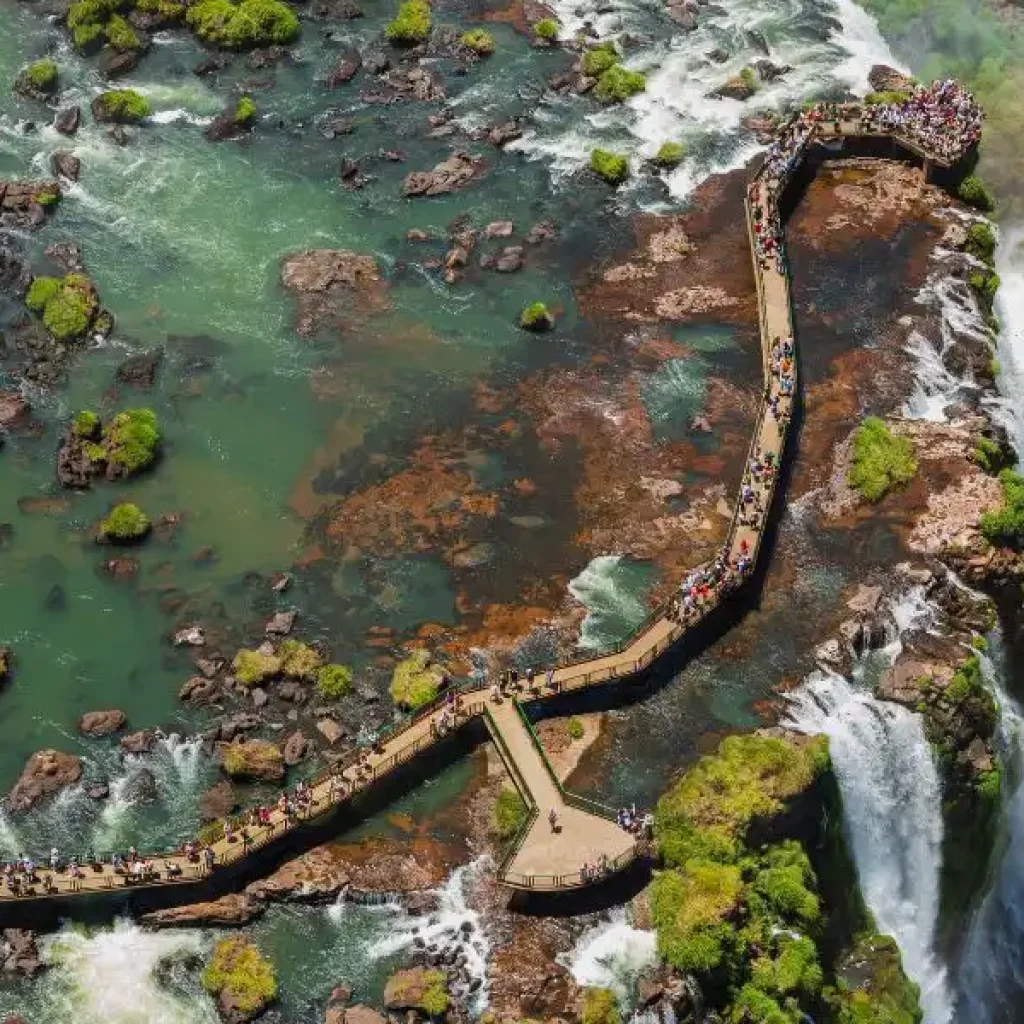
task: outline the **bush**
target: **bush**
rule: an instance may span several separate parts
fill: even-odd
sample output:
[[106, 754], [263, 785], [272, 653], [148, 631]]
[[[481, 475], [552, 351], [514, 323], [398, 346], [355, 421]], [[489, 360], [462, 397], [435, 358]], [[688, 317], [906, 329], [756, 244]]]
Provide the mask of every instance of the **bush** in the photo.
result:
[[983, 435], [979, 435], [976, 440], [974, 449], [971, 457], [976, 464], [987, 473], [991, 475], [997, 475], [1002, 469], [1016, 464], [1016, 457], [1012, 449], [1005, 447], [994, 440]]
[[245, 649], [240, 649], [233, 660], [232, 665], [232, 671], [237, 681], [244, 686], [251, 688], [280, 673], [282, 665], [280, 658], [275, 655], [264, 654], [257, 650]]
[[682, 144], [675, 142], [666, 142], [661, 145], [654, 158], [654, 162], [659, 166], [668, 168], [677, 166], [682, 161], [685, 151]]
[[1003, 493], [1003, 505], [1001, 509], [986, 513], [981, 517], [980, 528], [984, 537], [993, 545], [1017, 548], [1024, 546], [1024, 476], [1007, 467], [998, 474]]
[[993, 197], [980, 178], [974, 175], [969, 175], [961, 182], [957, 193], [959, 198], [967, 204], [985, 212], [991, 212], [995, 205]]
[[223, 838], [224, 834], [224, 823], [220, 820], [215, 820], [202, 825], [198, 831], [197, 839], [203, 846], [209, 846], [214, 844]]
[[1000, 277], [992, 271], [973, 271], [968, 278], [968, 283], [977, 296], [985, 312], [991, 312], [996, 294], [1001, 283]]
[[125, 410], [117, 414], [104, 430], [104, 443], [108, 461], [126, 475], [133, 475], [150, 466], [155, 460], [161, 436], [154, 411], [147, 408]]
[[870, 416], [858, 427], [853, 436], [852, 463], [848, 478], [849, 485], [859, 493], [862, 498], [873, 503], [882, 499], [892, 487], [905, 485], [913, 478], [917, 470], [917, 462], [913, 454], [913, 447], [908, 439], [895, 436], [881, 419]]
[[139, 540], [148, 534], [151, 524], [144, 512], [134, 503], [124, 502], [115, 506], [104, 520], [100, 522], [99, 531], [101, 538], [123, 543]]
[[93, 112], [97, 120], [120, 123], [136, 123], [151, 115], [152, 108], [148, 100], [136, 91], [129, 89], [107, 91], [99, 95], [93, 102]]
[[431, 1017], [439, 1017], [445, 1014], [449, 1007], [449, 998], [446, 977], [442, 971], [432, 970], [424, 973], [423, 979], [427, 984], [419, 1001], [418, 1008]]
[[590, 158], [590, 168], [599, 176], [609, 183], [615, 185], [619, 184], [627, 179], [629, 175], [629, 164], [626, 157], [607, 150], [597, 148], [592, 151]]
[[620, 65], [616, 64], [603, 73], [600, 77], [595, 91], [598, 98], [604, 102], [621, 102], [639, 92], [644, 91], [646, 84], [645, 76], [638, 72], [628, 70]]
[[463, 33], [460, 37], [459, 41], [461, 45], [481, 56], [493, 54], [496, 45], [493, 36], [482, 28], [476, 28]]
[[58, 202], [60, 198], [60, 192], [58, 187], [55, 185], [39, 192], [35, 197], [35, 201], [40, 205], [46, 207], [52, 206]]
[[838, 989], [825, 992], [826, 1000], [836, 1012], [828, 1018], [836, 1024], [919, 1024], [922, 1016], [919, 1004], [919, 988], [904, 975], [899, 948], [892, 938], [875, 933], [866, 933], [856, 937], [854, 944], [837, 967]]
[[143, 13], [158, 14], [168, 21], [179, 21], [184, 18], [186, 11], [185, 5], [174, 0], [135, 0], [135, 9]]
[[240, 126], [248, 126], [256, 117], [257, 109], [253, 100], [248, 96], [242, 96], [239, 100], [235, 110], [234, 119], [236, 124]]
[[754, 70], [748, 66], [741, 69], [738, 76], [739, 80], [746, 89], [752, 92], [756, 91], [758, 87], [758, 80]]
[[619, 1024], [621, 1018], [617, 998], [614, 992], [607, 988], [588, 987], [584, 990], [581, 1017], [581, 1024]]
[[100, 424], [99, 416], [94, 412], [90, 410], [83, 410], [77, 414], [73, 423], [73, 433], [77, 436], [83, 438], [94, 438], [97, 434]]
[[816, 882], [810, 864], [799, 843], [788, 841], [770, 851], [764, 868], [758, 872], [753, 881], [753, 891], [764, 899], [769, 909], [787, 921], [804, 927], [814, 924], [820, 916], [820, 904], [818, 896], [807, 886]]
[[823, 981], [823, 974], [814, 942], [805, 936], [795, 937], [786, 933], [780, 933], [778, 952], [774, 957], [762, 955], [752, 964], [752, 981], [760, 989], [771, 994], [783, 996], [794, 993], [812, 997], [817, 996], [821, 989]]
[[52, 92], [56, 88], [58, 77], [58, 69], [56, 64], [52, 59], [44, 58], [29, 65], [22, 73], [26, 83], [36, 90], [46, 93]]
[[498, 839], [503, 842], [510, 840], [516, 836], [527, 819], [528, 809], [518, 791], [512, 788], [507, 787], [502, 789], [495, 801], [493, 812], [493, 830]]
[[597, 78], [619, 63], [619, 57], [612, 43], [605, 43], [586, 51], [581, 61], [581, 69], [585, 75]]
[[911, 94], [904, 91], [894, 90], [870, 91], [865, 97], [863, 102], [867, 105], [884, 105], [899, 104], [904, 102], [909, 99]]
[[729, 1010], [726, 1018], [729, 1024], [798, 1024], [804, 1017], [798, 1011], [790, 1012], [782, 1007], [770, 996], [751, 983], [743, 986]]
[[119, 14], [114, 14], [107, 23], [105, 31], [108, 44], [114, 49], [123, 52], [137, 51], [143, 48], [141, 40], [133, 28], [125, 18]]
[[281, 670], [286, 677], [294, 679], [311, 680], [317, 678], [318, 672], [324, 661], [314, 648], [298, 640], [289, 639], [282, 642], [277, 653], [281, 663]]
[[965, 246], [966, 251], [976, 258], [990, 265], [992, 264], [996, 245], [996, 238], [988, 223], [979, 222], [971, 226]]
[[544, 302], [534, 302], [525, 307], [520, 315], [519, 324], [523, 329], [538, 331], [552, 329], [555, 320]]
[[299, 35], [299, 20], [289, 6], [279, 0], [239, 0], [238, 4], [230, 0], [201, 0], [187, 9], [186, 20], [188, 25], [201, 40], [225, 49], [246, 49], [292, 42]]
[[431, 664], [431, 656], [427, 650], [417, 650], [408, 658], [396, 665], [390, 686], [390, 693], [395, 704], [406, 709], [413, 710], [429, 703], [437, 697], [440, 688], [442, 673], [439, 667]]
[[414, 45], [428, 40], [431, 29], [431, 13], [429, 5], [425, 0], [402, 0], [397, 15], [386, 27], [385, 34], [388, 40], [397, 45]]
[[567, 731], [568, 735], [571, 740], [578, 740], [582, 739], [585, 733], [583, 724], [577, 717], [571, 717], [567, 724]]
[[538, 37], [545, 40], [553, 41], [557, 40], [559, 31], [558, 23], [554, 19], [546, 18], [536, 22], [533, 28], [534, 34]]
[[201, 980], [205, 989], [223, 1000], [241, 1015], [253, 1015], [277, 997], [277, 985], [273, 964], [263, 956], [252, 942], [241, 936], [233, 936], [220, 940], [215, 946], [211, 960], [202, 973]]
[[25, 299], [26, 306], [34, 312], [41, 313], [60, 291], [61, 283], [60, 279], [42, 276], [34, 279], [31, 284]]
[[328, 664], [320, 667], [317, 673], [317, 690], [320, 697], [326, 700], [338, 700], [350, 692], [353, 676], [352, 670], [348, 666], [337, 664]]
[[99, 307], [91, 281], [81, 274], [70, 274], [61, 279], [46, 277], [35, 278], [24, 300], [29, 309], [42, 314], [44, 324], [51, 335], [58, 341], [69, 341], [81, 338], [87, 333]]

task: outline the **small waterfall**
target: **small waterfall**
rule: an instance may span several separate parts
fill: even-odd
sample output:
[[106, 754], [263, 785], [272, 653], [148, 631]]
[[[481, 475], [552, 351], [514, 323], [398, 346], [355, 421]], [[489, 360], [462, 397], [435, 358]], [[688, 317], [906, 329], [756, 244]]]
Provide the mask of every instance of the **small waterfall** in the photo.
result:
[[1001, 331], [998, 339], [997, 356], [1000, 367], [998, 383], [1002, 399], [1000, 418], [1007, 428], [1014, 447], [1019, 454], [1024, 452], [1024, 350], [1024, 226], [1002, 228], [996, 255], [996, 268], [1002, 282], [996, 297], [995, 308], [1001, 323]]
[[627, 636], [644, 621], [649, 611], [643, 597], [652, 571], [645, 563], [631, 562], [618, 555], [602, 555], [594, 558], [567, 586], [571, 595], [588, 610], [581, 628], [579, 646], [586, 650], [600, 650], [610, 648]]
[[927, 1024], [948, 1024], [952, 1019], [946, 971], [933, 949], [938, 910], [942, 838], [941, 785], [920, 717], [895, 704], [878, 701], [872, 696], [869, 679], [880, 664], [891, 664], [901, 649], [900, 635], [908, 628], [927, 626], [929, 610], [919, 589], [891, 606], [896, 632], [889, 645], [857, 664], [851, 680], [831, 672], [815, 671], [790, 698], [787, 723], [801, 731], [829, 735], [832, 758], [842, 791], [846, 835], [855, 863], [864, 897], [882, 932], [893, 935], [900, 947], [907, 974], [921, 986], [921, 1002]]

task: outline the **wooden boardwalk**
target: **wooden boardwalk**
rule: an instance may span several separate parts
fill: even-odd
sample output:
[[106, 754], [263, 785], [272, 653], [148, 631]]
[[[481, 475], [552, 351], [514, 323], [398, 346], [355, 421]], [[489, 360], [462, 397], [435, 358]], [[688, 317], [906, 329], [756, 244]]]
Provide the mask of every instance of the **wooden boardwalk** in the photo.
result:
[[[554, 775], [520, 703], [542, 700], [640, 673], [749, 579], [759, 556], [797, 389], [795, 348], [788, 277], [782, 253], [778, 201], [787, 182], [767, 177], [762, 167], [751, 182], [746, 211], [756, 287], [765, 384], [741, 487], [723, 550], [724, 561], [734, 568], [690, 609], [673, 602], [656, 610], [631, 638], [610, 653], [565, 664], [519, 685], [515, 694], [496, 701], [491, 686], [471, 683], [456, 687], [427, 708], [401, 722], [343, 764], [335, 766], [309, 783], [309, 803], [291, 817], [275, 806], [266, 825], [235, 825], [229, 838], [221, 838], [191, 860], [183, 851], [149, 855], [154, 871], [145, 878], [114, 871], [110, 863], [82, 866], [78, 877], [39, 868], [36, 882], [14, 891], [9, 883], [0, 885], [0, 903], [195, 883], [337, 809], [467, 722], [482, 718], [529, 810], [526, 823], [499, 868], [499, 878], [510, 887], [529, 890], [567, 890], [594, 882], [626, 866], [644, 851], [642, 842], [615, 823], [613, 811], [567, 793]], [[788, 173], [792, 175], [811, 143], [851, 137], [886, 137], [926, 162], [948, 167], [950, 162], [926, 153], [912, 140], [864, 126], [856, 117], [817, 123]], [[757, 254], [753, 204], [779, 228], [780, 251], [777, 259], [765, 260]], [[779, 339], [793, 340], [790, 385], [784, 393], [777, 367]], [[777, 468], [757, 476], [749, 471], [755, 460], [767, 461]], [[554, 830], [548, 819], [552, 809], [558, 822]], [[750, 489], [749, 500], [743, 501], [744, 487]]]

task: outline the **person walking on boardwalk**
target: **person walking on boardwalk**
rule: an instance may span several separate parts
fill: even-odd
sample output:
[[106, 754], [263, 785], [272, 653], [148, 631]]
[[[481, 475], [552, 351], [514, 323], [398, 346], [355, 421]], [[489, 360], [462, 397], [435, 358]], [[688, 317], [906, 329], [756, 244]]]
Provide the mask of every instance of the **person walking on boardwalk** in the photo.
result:
[[558, 817], [554, 807], [549, 812], [548, 818], [550, 827], [553, 832], [557, 831]]

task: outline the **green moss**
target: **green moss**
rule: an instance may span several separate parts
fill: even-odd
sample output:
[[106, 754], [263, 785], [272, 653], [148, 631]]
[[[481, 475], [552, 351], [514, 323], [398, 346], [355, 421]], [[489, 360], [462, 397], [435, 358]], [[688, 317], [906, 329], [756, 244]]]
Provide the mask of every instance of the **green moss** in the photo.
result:
[[108, 44], [115, 50], [123, 52], [137, 51], [142, 49], [142, 41], [128, 21], [119, 14], [114, 14], [106, 24], [105, 32]]
[[234, 117], [235, 123], [243, 127], [251, 124], [256, 116], [257, 110], [255, 102], [247, 95], [240, 98], [236, 107]]
[[35, 201], [40, 205], [44, 207], [49, 207], [55, 205], [60, 199], [60, 193], [57, 187], [39, 192], [35, 197]]
[[100, 463], [105, 464], [107, 460], [107, 455], [106, 450], [101, 444], [93, 443], [85, 445], [84, 450], [86, 455], [92, 463]]
[[322, 666], [323, 660], [314, 648], [298, 640], [288, 639], [281, 643], [277, 653], [280, 660], [282, 673], [289, 678], [295, 679], [312, 680], [317, 678], [319, 670]]
[[823, 973], [818, 957], [818, 950], [813, 941], [806, 936], [782, 932], [775, 937], [773, 944], [776, 948], [769, 954], [767, 950], [754, 961], [752, 968], [752, 981], [758, 988], [775, 996], [797, 994], [808, 997], [816, 997], [822, 989]]
[[72, 39], [75, 46], [79, 51], [86, 52], [98, 45], [104, 36], [104, 29], [102, 25], [94, 24], [79, 25], [72, 29]]
[[595, 92], [599, 99], [605, 102], [621, 102], [637, 93], [645, 90], [646, 83], [645, 76], [641, 73], [628, 70], [620, 65], [616, 64], [603, 73], [599, 78]]
[[232, 665], [232, 671], [237, 681], [244, 686], [251, 688], [281, 673], [282, 664], [281, 659], [275, 655], [264, 654], [257, 650], [245, 649], [240, 649], [233, 660]]
[[991, 212], [994, 208], [995, 203], [991, 194], [980, 178], [974, 175], [968, 175], [960, 184], [957, 194], [963, 202], [985, 212]]
[[88, 278], [77, 274], [70, 274], [61, 279], [44, 277], [34, 279], [25, 298], [26, 305], [35, 312], [42, 314], [44, 324], [51, 335], [58, 341], [71, 341], [83, 337], [88, 331], [98, 308], [95, 292]]
[[481, 56], [491, 55], [494, 51], [496, 46], [493, 36], [482, 28], [474, 28], [463, 33], [460, 37], [459, 41], [461, 45]]
[[913, 447], [910, 440], [895, 436], [883, 421], [875, 417], [868, 417], [856, 430], [853, 437], [852, 464], [848, 477], [848, 484], [869, 502], [878, 502], [894, 487], [908, 484], [917, 471], [917, 462], [913, 454]]
[[525, 307], [520, 315], [519, 322], [520, 327], [529, 330], [548, 330], [553, 324], [553, 318], [546, 304], [542, 302], [534, 302]]
[[25, 299], [26, 306], [34, 312], [41, 313], [60, 291], [61, 283], [60, 279], [52, 277], [41, 276], [33, 279]]
[[222, 839], [224, 834], [224, 823], [220, 819], [207, 823], [200, 827], [197, 836], [198, 841], [204, 845], [212, 845]]
[[399, 7], [397, 15], [385, 28], [385, 37], [396, 45], [414, 45], [425, 41], [429, 38], [432, 23], [430, 5], [424, 0], [403, 0]]
[[276, 999], [277, 985], [273, 964], [262, 955], [252, 942], [241, 936], [232, 936], [219, 941], [215, 947], [210, 961], [202, 973], [201, 980], [205, 989], [215, 995], [225, 997], [226, 1002], [242, 1014], [253, 1014]]
[[93, 108], [95, 116], [100, 120], [121, 123], [136, 123], [151, 115], [152, 108], [148, 100], [136, 91], [129, 89], [119, 89], [101, 93], [94, 102]]
[[201, 40], [224, 49], [245, 49], [290, 43], [299, 35], [299, 21], [293, 10], [280, 0], [240, 0], [236, 3], [231, 0], [201, 0], [187, 9], [186, 23]]
[[160, 14], [167, 22], [183, 20], [186, 12], [186, 6], [173, 0], [135, 0], [135, 9], [141, 12], [151, 14]]
[[437, 666], [432, 664], [429, 652], [425, 650], [417, 650], [409, 657], [396, 665], [390, 685], [390, 693], [395, 704], [401, 707], [414, 710], [437, 698], [442, 678], [442, 670]]
[[320, 697], [326, 700], [337, 700], [350, 693], [353, 677], [352, 671], [348, 666], [337, 664], [328, 664], [320, 667], [317, 672], [317, 690]]
[[731, 1024], [798, 1024], [803, 1017], [796, 1008], [785, 1008], [769, 995], [751, 983], [743, 986], [726, 1015], [726, 1020]]
[[607, 182], [614, 185], [620, 184], [629, 177], [629, 165], [628, 160], [625, 156], [596, 147], [591, 153], [590, 160], [590, 169]]
[[682, 160], [685, 154], [685, 150], [682, 144], [675, 142], [665, 142], [659, 148], [654, 158], [654, 162], [659, 166], [668, 168], [677, 166]]
[[979, 435], [976, 439], [972, 457], [973, 461], [988, 474], [997, 475], [1003, 468], [1008, 468], [1016, 463], [1016, 455], [1011, 448], [983, 435]]
[[73, 423], [73, 431], [76, 436], [83, 438], [93, 438], [97, 435], [100, 425], [100, 420], [98, 415], [94, 411], [88, 410], [83, 410], [77, 414]]
[[581, 69], [584, 74], [596, 78], [619, 63], [619, 57], [613, 43], [605, 43], [585, 51], [581, 61]]
[[535, 35], [543, 40], [554, 41], [558, 38], [559, 30], [559, 25], [554, 19], [547, 18], [540, 20], [534, 24], [533, 29]]
[[126, 475], [134, 475], [149, 467], [155, 460], [161, 437], [155, 413], [150, 408], [128, 409], [117, 414], [104, 429], [103, 438], [108, 461]]
[[516, 836], [526, 821], [528, 809], [519, 792], [515, 788], [505, 787], [499, 793], [495, 801], [493, 812], [493, 831], [497, 838], [503, 842], [510, 840]]
[[968, 283], [979, 299], [984, 312], [991, 312], [996, 294], [1001, 283], [999, 276], [993, 271], [976, 270], [969, 274]]
[[582, 1024], [620, 1024], [621, 1016], [617, 998], [614, 992], [607, 988], [589, 987], [584, 990], [580, 1020]]
[[585, 732], [583, 724], [577, 717], [571, 717], [567, 724], [567, 732], [570, 740], [578, 740], [583, 738]]
[[120, 543], [126, 543], [139, 540], [148, 534], [151, 524], [144, 512], [135, 503], [125, 502], [116, 505], [104, 520], [100, 521], [99, 532], [101, 537]]
[[448, 994], [445, 974], [438, 970], [426, 971], [423, 979], [428, 983], [419, 1002], [419, 1008], [430, 1017], [439, 1017], [446, 1013], [449, 1007], [450, 1000]]
[[904, 102], [909, 99], [911, 94], [905, 91], [891, 90], [884, 91], [875, 91], [869, 92], [865, 97], [863, 102], [867, 105], [882, 105], [899, 104]]
[[22, 73], [25, 82], [33, 88], [41, 92], [47, 93], [51, 92], [56, 88], [58, 79], [58, 68], [55, 62], [48, 57], [31, 63]]
[[987, 223], [979, 222], [971, 226], [965, 246], [965, 250], [976, 258], [990, 265], [993, 261], [996, 244], [996, 238], [991, 228]]
[[738, 77], [743, 86], [749, 91], [753, 92], [758, 89], [758, 80], [754, 70], [748, 66], [741, 69], [739, 73]]
[[281, 750], [272, 742], [257, 739], [226, 745], [221, 752], [221, 768], [230, 777], [242, 780], [276, 780], [284, 777], [285, 766]]
[[919, 1001], [919, 988], [904, 975], [899, 948], [891, 938], [873, 932], [860, 935], [837, 969], [839, 985], [825, 992], [826, 1001], [832, 1009], [835, 1024], [918, 1024], [922, 1017]]
[[74, 44], [80, 51], [86, 52], [99, 47], [105, 38], [105, 27], [107, 22], [116, 11], [118, 6], [116, 0], [79, 0], [68, 7], [67, 24], [71, 31]]
[[788, 841], [770, 849], [764, 860], [764, 865], [753, 879], [752, 886], [754, 893], [763, 899], [768, 909], [788, 922], [798, 924], [803, 927], [814, 925], [820, 917], [820, 901], [810, 887], [816, 883], [808, 858], [798, 842]]
[[1024, 476], [1011, 469], [1007, 468], [998, 473], [1003, 493], [1003, 507], [997, 510], [985, 513], [980, 520], [981, 533], [992, 545], [1020, 548], [1024, 545]]

